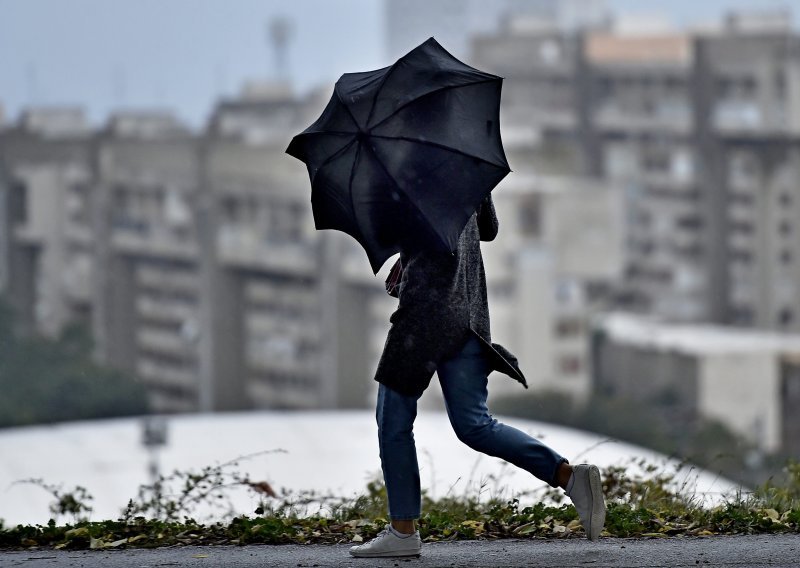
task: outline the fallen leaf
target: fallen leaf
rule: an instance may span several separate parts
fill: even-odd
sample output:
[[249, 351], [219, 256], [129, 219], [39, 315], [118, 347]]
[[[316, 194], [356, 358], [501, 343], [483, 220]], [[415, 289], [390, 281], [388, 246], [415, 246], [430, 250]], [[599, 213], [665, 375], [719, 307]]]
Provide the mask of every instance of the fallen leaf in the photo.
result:
[[70, 539], [76, 537], [85, 536], [89, 536], [89, 531], [87, 527], [78, 527], [80, 528], [71, 529], [65, 532], [64, 534], [67, 539]]
[[522, 535], [529, 534], [536, 531], [537, 527], [536, 522], [532, 522], [521, 525], [513, 530], [513, 534]]
[[761, 513], [773, 520], [777, 521], [781, 518], [780, 517], [779, 513], [774, 509], [769, 508], [771, 509], [763, 509], [762, 508]]
[[472, 520], [462, 521], [461, 525], [463, 528], [468, 530], [470, 529], [474, 531], [476, 535], [480, 534], [484, 532], [484, 523], [480, 521]]
[[104, 547], [106, 543], [101, 539], [96, 539], [92, 537], [90, 537], [90, 549], [99, 549]]
[[194, 554], [196, 555], [192, 555], [192, 558], [200, 559], [203, 558], [208, 558], [209, 555], [205, 554]]

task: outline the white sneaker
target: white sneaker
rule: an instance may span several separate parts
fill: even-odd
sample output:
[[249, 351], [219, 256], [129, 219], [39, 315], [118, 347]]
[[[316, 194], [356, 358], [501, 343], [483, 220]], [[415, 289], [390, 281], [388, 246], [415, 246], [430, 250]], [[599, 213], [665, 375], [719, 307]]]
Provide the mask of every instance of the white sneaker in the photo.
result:
[[373, 558], [378, 557], [391, 557], [420, 556], [421, 550], [421, 540], [419, 531], [407, 536], [397, 536], [400, 535], [387, 524], [387, 527], [372, 540], [361, 545], [352, 546], [350, 549], [350, 554], [355, 557]]
[[582, 525], [589, 539], [593, 541], [598, 539], [604, 526], [606, 512], [599, 469], [595, 465], [582, 464], [573, 466], [574, 481], [571, 490], [567, 494], [571, 499], [578, 513]]

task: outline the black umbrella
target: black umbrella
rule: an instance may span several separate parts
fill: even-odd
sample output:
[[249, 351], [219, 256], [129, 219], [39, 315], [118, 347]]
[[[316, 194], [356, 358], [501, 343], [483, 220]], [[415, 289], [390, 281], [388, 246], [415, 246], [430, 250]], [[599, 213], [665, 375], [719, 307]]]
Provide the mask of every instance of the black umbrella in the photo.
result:
[[502, 78], [472, 68], [453, 57], [432, 37], [388, 67], [374, 71], [344, 74], [336, 83], [334, 93], [319, 119], [292, 140], [286, 152], [307, 164], [312, 188], [312, 207], [316, 229], [337, 229], [354, 237], [365, 249], [375, 274], [389, 257], [405, 248], [421, 247], [454, 252], [461, 231], [477, 206], [510, 170], [502, 146], [499, 124], [499, 108]]

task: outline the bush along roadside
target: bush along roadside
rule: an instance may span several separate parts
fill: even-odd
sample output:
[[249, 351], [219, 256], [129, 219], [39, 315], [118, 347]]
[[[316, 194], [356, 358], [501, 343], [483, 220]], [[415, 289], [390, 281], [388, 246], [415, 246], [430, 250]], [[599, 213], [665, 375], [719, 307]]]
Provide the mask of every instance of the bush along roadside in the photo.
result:
[[[33, 479], [55, 497], [51, 510], [55, 517], [45, 525], [6, 527], [0, 522], [0, 548], [108, 549], [130, 547], [154, 547], [187, 544], [218, 544], [359, 543], [374, 537], [386, 524], [386, 493], [379, 481], [369, 482], [363, 494], [350, 500], [308, 493], [300, 495], [279, 495], [263, 482], [255, 482], [233, 471], [236, 461], [195, 472], [178, 472], [142, 489], [117, 521], [91, 522], [83, 518], [92, 509], [85, 503], [92, 498], [82, 487], [68, 493]], [[608, 507], [605, 537], [661, 537], [800, 532], [800, 463], [787, 463], [781, 482], [770, 482], [751, 492], [730, 496], [723, 504], [708, 508], [696, 497], [683, 495], [675, 486], [675, 476], [651, 465], [640, 464], [643, 475], [629, 476], [625, 467], [611, 467], [602, 472]], [[561, 491], [549, 490], [538, 496], [539, 504], [521, 507], [519, 500], [480, 499], [478, 495], [447, 496], [436, 500], [424, 495], [423, 515], [418, 524], [424, 541], [512, 538], [565, 538], [583, 536], [573, 505], [564, 503]], [[246, 489], [260, 496], [261, 504], [249, 515], [236, 515], [228, 509], [225, 521], [200, 523], [191, 516], [199, 505], [212, 503], [218, 508], [232, 488]], [[74, 522], [59, 524], [55, 518], [69, 514]]]

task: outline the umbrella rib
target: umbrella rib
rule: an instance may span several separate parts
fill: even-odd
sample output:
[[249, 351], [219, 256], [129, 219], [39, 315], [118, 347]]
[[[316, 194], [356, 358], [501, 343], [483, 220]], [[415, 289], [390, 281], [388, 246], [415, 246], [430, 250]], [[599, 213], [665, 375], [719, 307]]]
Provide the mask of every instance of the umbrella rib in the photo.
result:
[[507, 164], [498, 164], [481, 157], [473, 155], [446, 145], [426, 140], [421, 140], [409, 137], [397, 136], [384, 136], [371, 134], [369, 138], [377, 138], [387, 140], [401, 140], [442, 149], [470, 158], [477, 160], [496, 167], [507, 168]]
[[348, 150], [356, 141], [355, 137], [354, 139], [349, 142], [344, 146], [340, 149], [335, 152], [325, 159], [316, 169], [319, 170], [326, 166], [330, 162], [334, 159], [338, 158], [342, 154]]
[[353, 181], [355, 177], [356, 167], [359, 161], [361, 150], [361, 146], [359, 143], [356, 147], [356, 154], [353, 160], [348, 185], [348, 196], [350, 200], [351, 211], [352, 211], [354, 220], [359, 233], [363, 237], [363, 232], [355, 212], [356, 211], [353, 193]]
[[350, 108], [342, 98], [342, 94], [336, 88], [334, 91], [339, 101], [346, 110], [351, 118], [357, 129], [360, 131], [362, 130], [356, 118]]
[[[381, 125], [407, 106], [420, 100], [430, 96], [447, 90], [487, 83], [496, 82], [500, 77], [491, 77], [493, 78], [475, 81], [470, 83], [466, 83], [457, 85], [450, 85], [438, 88], [426, 93], [421, 96], [411, 100], [393, 110], [392, 113], [375, 124], [367, 127], [370, 131], [375, 128]], [[372, 110], [369, 117], [371, 120], [372, 114]], [[369, 125], [369, 119], [366, 124]]]
[[367, 119], [365, 123], [365, 127], [368, 131], [370, 129], [369, 124], [372, 118], [377, 102], [379, 96], [386, 82], [392, 73], [395, 69], [399, 61], [399, 60], [394, 63], [389, 68], [382, 78], [380, 83], [377, 88], [375, 92]]

